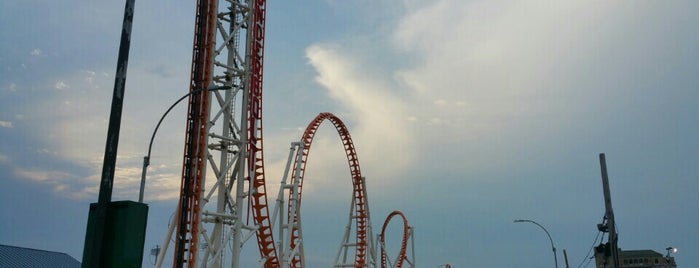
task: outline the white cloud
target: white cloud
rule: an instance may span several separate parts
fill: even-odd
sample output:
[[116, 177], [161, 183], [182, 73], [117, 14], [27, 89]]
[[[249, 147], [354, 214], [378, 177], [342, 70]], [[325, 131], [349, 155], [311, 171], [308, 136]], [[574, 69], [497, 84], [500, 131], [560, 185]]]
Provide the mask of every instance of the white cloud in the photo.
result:
[[[306, 52], [308, 59], [318, 73], [316, 81], [328, 90], [329, 96], [346, 110], [341, 112], [332, 111], [346, 123], [352, 136], [358, 151], [360, 162], [363, 168], [372, 170], [372, 176], [388, 179], [398, 174], [414, 160], [415, 154], [414, 141], [405, 116], [407, 109], [406, 105], [399, 97], [392, 93], [393, 88], [390, 82], [371, 74], [363, 73], [361, 67], [365, 63], [353, 61], [351, 57], [344, 55], [337, 49], [322, 45], [315, 45], [308, 48]], [[338, 156], [343, 157], [344, 153], [340, 152]], [[336, 140], [330, 144], [337, 144]]]
[[[600, 90], [577, 87], [556, 87], [552, 81], [578, 81], [582, 72], [570, 71], [582, 68], [577, 55], [583, 51], [589, 54], [609, 33], [600, 30], [600, 18], [608, 15], [619, 5], [600, 2], [570, 2], [554, 5], [541, 1], [474, 1], [441, 0], [406, 6], [407, 12], [390, 34], [355, 39], [367, 41], [354, 43], [351, 49], [339, 42], [312, 45], [306, 50], [307, 57], [318, 74], [315, 80], [328, 90], [328, 95], [343, 108], [339, 116], [348, 122], [355, 141], [369, 152], [359, 156], [364, 163], [387, 169], [393, 166], [401, 168], [415, 160], [418, 151], [431, 151], [442, 145], [452, 150], [435, 154], [469, 155], [458, 148], [466, 148], [466, 143], [495, 137], [513, 143], [490, 145], [499, 149], [517, 145], [522, 140], [505, 138], [546, 126], [559, 122], [567, 122], [571, 116], [583, 116], [586, 107], [582, 104], [594, 100], [595, 94], [586, 94], [584, 99], [575, 90]], [[469, 145], [475, 156], [487, 144]], [[379, 64], [373, 63], [368, 55], [383, 55]], [[377, 65], [396, 67], [378, 72], [371, 69]], [[428, 161], [449, 161], [436, 158]], [[561, 72], [561, 66], [571, 67]], [[384, 53], [375, 50], [389, 49]], [[564, 105], [571, 102], [577, 105]]]
[[434, 102], [435, 105], [440, 106], [446, 106], [448, 104], [446, 100], [440, 99], [436, 100]]
[[[55, 192], [70, 198], [77, 199], [93, 198], [97, 195], [101, 178], [102, 158], [94, 158], [85, 163], [81, 168], [86, 169], [88, 176], [77, 175], [73, 171], [57, 170], [28, 169], [19, 167], [13, 167], [14, 173], [17, 177], [45, 184]], [[141, 170], [141, 156], [125, 156], [120, 153], [115, 173], [113, 188], [113, 198], [118, 199], [137, 199], [140, 186]], [[150, 166], [148, 174], [145, 195], [145, 200], [167, 200], [176, 198], [179, 194], [180, 181], [178, 171], [180, 167], [173, 167], [161, 164], [156, 166]], [[0, 153], [0, 163], [10, 164], [10, 158]], [[38, 153], [54, 155], [58, 152], [51, 152], [43, 149]]]
[[10, 85], [8, 87], [9, 91], [14, 92], [17, 90], [17, 85], [14, 83], [10, 83]]
[[26, 179], [42, 182], [47, 181], [53, 181], [62, 180], [66, 178], [73, 177], [72, 175], [66, 172], [56, 171], [33, 170], [19, 169], [15, 169], [14, 173], [19, 177]]
[[32, 56], [33, 56], [37, 57], [43, 55], [42, 49], [41, 51], [39, 48], [36, 48], [34, 49], [30, 52], [31, 57]]
[[422, 122], [423, 126], [441, 126], [437, 128], [427, 127], [421, 130], [423, 140], [433, 136], [442, 137], [441, 141], [456, 141], [471, 140], [494, 133], [510, 132], [504, 129], [526, 120], [540, 116], [562, 117], [563, 113], [551, 114], [550, 107], [564, 101], [575, 88], [556, 88], [551, 86], [552, 81], [570, 81], [575, 79], [576, 72], [568, 73], [566, 79], [556, 72], [562, 66], [572, 66], [579, 69], [579, 63], [569, 62], [571, 55], [576, 55], [602, 39], [595, 24], [615, 6], [599, 2], [571, 1], [554, 5], [540, 1], [474, 1], [441, 0], [428, 3], [408, 11], [387, 41], [393, 44], [404, 56], [414, 58], [414, 63], [394, 70], [395, 76], [412, 97], [408, 100], [412, 116], [429, 119]]
[[10, 121], [0, 121], [0, 127], [9, 128], [13, 128], [13, 123]]
[[56, 89], [60, 89], [58, 90], [69, 88], [71, 87], [68, 85], [63, 81], [58, 80], [60, 81], [55, 82], [54, 87]]
[[[90, 85], [93, 85], [95, 79], [96, 73], [95, 71], [87, 70], [83, 70], [82, 72], [86, 75], [84, 79], [85, 82]], [[97, 87], [98, 89], [98, 86]]]
[[[50, 145], [43, 147], [36, 152], [47, 157], [60, 158], [76, 165], [81, 172], [65, 171], [76, 174], [76, 178], [66, 187], [56, 186], [53, 178], [43, 182], [55, 189], [61, 189], [61, 194], [71, 198], [92, 198], [98, 191], [101, 171], [112, 90], [100, 90], [96, 88], [109, 88], [112, 81], [108, 80], [109, 75], [100, 69], [83, 69], [57, 74], [61, 79], [50, 80], [56, 90], [50, 92], [51, 98], [32, 99], [33, 103], [26, 107], [53, 107], [50, 113], [37, 109], [29, 109], [17, 111], [18, 121], [20, 117], [36, 119], [36, 124], [32, 124], [32, 133], [50, 133], [36, 138]], [[146, 154], [148, 142], [153, 129], [164, 112], [184, 91], [173, 90], [186, 83], [186, 79], [170, 79], [165, 82], [145, 71], [141, 71], [137, 64], [130, 69], [123, 110], [117, 163], [115, 174], [114, 197], [134, 199], [138, 196], [143, 155]], [[186, 101], [174, 108], [163, 123], [154, 142], [146, 187], [146, 200], [160, 200], [176, 198], [179, 194], [181, 165], [181, 158], [184, 127], [183, 115], [186, 111]], [[184, 64], [179, 73], [187, 74], [188, 65]]]
[[38, 149], [37, 152], [38, 153], [47, 155], [58, 156], [58, 152], [47, 148], [40, 148], [42, 149]]

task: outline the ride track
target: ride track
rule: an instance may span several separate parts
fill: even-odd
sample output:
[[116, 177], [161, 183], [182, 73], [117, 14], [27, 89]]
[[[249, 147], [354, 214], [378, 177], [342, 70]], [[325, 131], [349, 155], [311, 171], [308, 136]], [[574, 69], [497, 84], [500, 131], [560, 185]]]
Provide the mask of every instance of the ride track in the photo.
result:
[[396, 261], [395, 265], [391, 266], [397, 268], [403, 266], [404, 261], [406, 261], [407, 243], [411, 234], [411, 228], [408, 223], [406, 216], [400, 211], [392, 211], [387, 217], [383, 225], [379, 238], [379, 242], [381, 246], [381, 267], [384, 268], [388, 267], [388, 259], [385, 248], [385, 233], [387, 229], [389, 223], [394, 216], [398, 216], [402, 219], [402, 223], [403, 231], [401, 244], [400, 248]]
[[[298, 178], [298, 198], [296, 211], [300, 208], [304, 177], [307, 161], [315, 134], [322, 122], [326, 120], [331, 122], [337, 130], [343, 145], [348, 163], [350, 171], [353, 188], [353, 217], [355, 221], [356, 233], [355, 267], [364, 267], [367, 262], [366, 258], [367, 252], [367, 229], [368, 207], [364, 178], [362, 176], [356, 151], [349, 131], [343, 122], [337, 117], [331, 113], [321, 113], [309, 123], [302, 136], [301, 141], [303, 146], [300, 154], [297, 155], [293, 165], [301, 167], [298, 169], [293, 169], [292, 178]], [[294, 241], [298, 241], [300, 237], [299, 223], [299, 217], [290, 215], [289, 221], [293, 223], [291, 242], [291, 249], [297, 245]], [[296, 256], [291, 263], [291, 267], [300, 267], [300, 256]], [[288, 211], [292, 211], [292, 203], [288, 203], [290, 207]], [[294, 199], [290, 192], [289, 200]]]

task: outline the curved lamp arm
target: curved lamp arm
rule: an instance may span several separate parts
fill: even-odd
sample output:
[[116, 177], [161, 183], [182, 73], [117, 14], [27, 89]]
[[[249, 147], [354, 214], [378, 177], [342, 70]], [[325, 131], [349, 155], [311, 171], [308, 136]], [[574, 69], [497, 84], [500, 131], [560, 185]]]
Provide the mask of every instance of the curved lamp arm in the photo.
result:
[[540, 224], [532, 220], [524, 219], [518, 219], [513, 221], [516, 223], [527, 222], [532, 223], [536, 225], [542, 229], [546, 234], [548, 237], [550, 241], [554, 257], [555, 267], [558, 268], [557, 259], [556, 249], [554, 245], [553, 241], [548, 231]]
[[143, 163], [141, 181], [139, 195], [139, 203], [143, 203], [143, 197], [144, 193], [146, 172], [149, 165], [150, 155], [151, 157], [151, 151], [155, 136], [160, 126], [164, 119], [174, 107], [186, 98], [192, 95], [205, 91], [214, 91], [231, 89], [231, 86], [217, 86], [203, 89], [199, 89], [191, 91], [183, 96], [170, 106], [166, 111], [161, 117], [156, 126], [151, 137], [148, 148], [148, 152], [144, 159]]

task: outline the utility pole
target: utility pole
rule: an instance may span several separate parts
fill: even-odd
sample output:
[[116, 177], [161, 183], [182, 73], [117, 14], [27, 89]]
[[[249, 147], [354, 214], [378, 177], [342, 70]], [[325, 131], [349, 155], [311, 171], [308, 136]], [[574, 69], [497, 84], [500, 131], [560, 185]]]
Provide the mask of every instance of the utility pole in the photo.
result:
[[604, 199], [605, 203], [605, 216], [606, 224], [604, 223], [597, 226], [602, 231], [607, 231], [609, 232], [607, 248], [610, 252], [612, 259], [612, 268], [619, 268], [618, 243], [618, 236], [616, 231], [615, 222], [611, 199], [608, 177], [605, 157], [604, 153], [600, 153], [599, 157], [601, 169], [601, 174], [603, 186]]
[[128, 62], [133, 17], [135, 0], [126, 0], [117, 65], [108, 130], [98, 200], [96, 210], [94, 236], [92, 240], [84, 244], [91, 247], [89, 267], [103, 267], [104, 258], [100, 258], [103, 256], [105, 231], [107, 223], [108, 208], [111, 201], [120, 128]]

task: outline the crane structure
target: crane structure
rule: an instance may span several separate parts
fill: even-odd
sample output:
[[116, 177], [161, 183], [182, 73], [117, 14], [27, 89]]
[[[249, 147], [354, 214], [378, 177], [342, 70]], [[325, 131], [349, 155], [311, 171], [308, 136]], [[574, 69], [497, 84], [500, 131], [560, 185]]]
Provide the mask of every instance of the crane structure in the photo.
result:
[[301, 198], [306, 165], [315, 133], [322, 122], [329, 121], [336, 127], [347, 157], [353, 189], [347, 226], [341, 239], [334, 267], [378, 267], [377, 256], [372, 235], [366, 181], [361, 172], [356, 151], [348, 129], [340, 119], [331, 113], [322, 113], [312, 120], [298, 142], [292, 142], [289, 157], [272, 215], [268, 205], [263, 152], [262, 95], [266, 0], [197, 0], [183, 159], [179, 200], [156, 261], [156, 267], [161, 267], [170, 244], [174, 239], [173, 268], [240, 267], [241, 251], [246, 243], [256, 242], [259, 252], [259, 266], [268, 268], [305, 266], [301, 225]]

